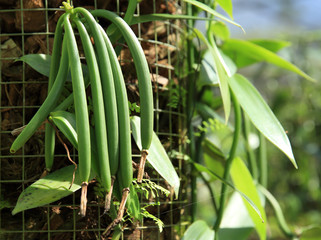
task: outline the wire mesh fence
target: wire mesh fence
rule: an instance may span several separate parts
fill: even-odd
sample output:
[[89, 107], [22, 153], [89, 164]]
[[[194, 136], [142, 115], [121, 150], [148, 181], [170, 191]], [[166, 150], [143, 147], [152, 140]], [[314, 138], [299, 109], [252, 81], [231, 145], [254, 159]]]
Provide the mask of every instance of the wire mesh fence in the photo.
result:
[[[103, 215], [103, 204], [101, 199], [97, 198], [96, 189], [98, 185], [94, 182], [89, 188], [87, 216], [83, 219], [78, 215], [79, 197], [79, 192], [45, 206], [25, 211], [12, 216], [11, 212], [20, 193], [27, 187], [39, 178], [44, 168], [44, 131], [40, 128], [21, 150], [12, 156], [9, 151], [14, 138], [11, 134], [12, 130], [25, 125], [32, 117], [46, 97], [47, 91], [47, 78], [37, 73], [22, 61], [15, 61], [24, 55], [38, 53], [51, 54], [55, 26], [62, 11], [59, 7], [62, 1], [46, 0], [24, 0], [14, 1], [9, 0], [0, 2], [1, 26], [0, 34], [1, 42], [0, 54], [1, 68], [0, 95], [1, 99], [0, 110], [0, 144], [1, 148], [0, 165], [0, 239], [103, 239], [102, 233], [111, 221], [107, 215]], [[181, 66], [184, 55], [180, 49], [180, 27], [178, 22], [156, 22], [133, 25], [132, 27], [141, 42], [152, 73], [151, 77], [154, 91], [154, 112], [155, 120], [154, 129], [168, 152], [175, 151], [184, 154], [184, 130], [185, 122], [184, 111], [183, 82], [181, 78]], [[183, 213], [187, 211], [187, 190], [188, 182], [184, 176], [186, 169], [183, 158], [176, 154], [171, 159], [182, 181], [180, 196], [175, 200], [172, 194], [168, 197], [159, 196], [152, 200], [160, 203], [147, 209], [164, 223], [164, 231], [160, 233], [157, 225], [151, 219], [145, 219], [140, 223], [134, 223], [126, 222], [122, 239], [176, 239], [181, 236], [187, 223]], [[152, 0], [139, 3], [135, 14], [160, 13], [181, 13], [180, 1], [166, 1]], [[128, 95], [131, 102], [138, 101], [137, 79], [132, 70], [132, 64], [129, 52], [125, 46], [120, 55], [126, 82]], [[119, 0], [103, 1], [96, 0], [92, 1], [74, 1], [75, 6], [81, 6], [89, 9], [104, 8], [122, 15], [126, 9], [128, 1]], [[69, 164], [64, 148], [57, 143], [54, 169], [58, 169]], [[152, 168], [147, 166], [147, 171], [153, 181], [162, 186], [167, 187], [166, 182], [159, 177]], [[139, 152], [133, 150], [133, 161], [139, 161]], [[150, 202], [142, 197], [142, 205], [149, 206]], [[73, 150], [74, 159], [77, 151]]]

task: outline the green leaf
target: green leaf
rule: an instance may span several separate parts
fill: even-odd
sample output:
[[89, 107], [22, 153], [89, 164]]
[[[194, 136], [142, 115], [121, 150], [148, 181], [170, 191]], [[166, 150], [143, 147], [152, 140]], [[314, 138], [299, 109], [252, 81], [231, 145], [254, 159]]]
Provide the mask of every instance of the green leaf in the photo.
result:
[[260, 218], [263, 222], [264, 220], [260, 212], [260, 211], [249, 197], [244, 194], [243, 192], [238, 189], [232, 184], [225, 180], [217, 174], [204, 166], [195, 162], [190, 159], [189, 159], [194, 166], [196, 170], [200, 172], [204, 172], [210, 175], [211, 177], [219, 179], [220, 181], [230, 187], [234, 190], [238, 192], [249, 204], [254, 210]]
[[268, 50], [273, 52], [277, 52], [282, 49], [291, 45], [291, 43], [287, 41], [280, 40], [266, 39], [252, 39], [254, 40], [250, 40], [250, 42], [260, 46]]
[[248, 197], [251, 199], [261, 213], [264, 222], [259, 218], [256, 213], [246, 200], [244, 203], [253, 222], [259, 235], [261, 240], [266, 240], [266, 217], [265, 212], [263, 207], [257, 190], [250, 173], [243, 161], [238, 157], [233, 160], [230, 172], [234, 185]]
[[201, 60], [201, 65], [199, 77], [199, 84], [200, 82], [201, 86], [206, 85], [210, 85], [217, 86], [219, 83], [216, 74], [213, 64], [213, 59], [212, 55], [208, 50], [204, 55], [202, 61]]
[[215, 43], [215, 41], [213, 41], [212, 46], [210, 43], [198, 29], [194, 29], [194, 31], [198, 38], [204, 42], [208, 48], [211, 53], [214, 60], [214, 68], [217, 75], [223, 103], [225, 115], [225, 121], [227, 122], [229, 118], [231, 105], [230, 94], [229, 90], [228, 81], [229, 76], [233, 76], [232, 75], [231, 71], [228, 66], [224, 60]]
[[232, 78], [229, 79], [229, 84], [237, 99], [241, 106], [257, 129], [270, 141], [282, 151], [286, 154], [295, 167], [297, 168], [297, 165], [293, 155], [291, 145], [289, 140], [283, 128], [280, 123], [262, 97], [252, 84], [244, 77], [236, 73]]
[[76, 123], [75, 114], [65, 111], [58, 111], [54, 112], [50, 112], [49, 120], [53, 122], [63, 134], [71, 143], [77, 150], [78, 146], [78, 136], [76, 130]]
[[216, 1], [229, 16], [233, 19], [233, 7], [232, 0], [216, 0]]
[[[175, 170], [173, 165], [160, 141], [154, 131], [153, 134], [152, 141], [147, 158], [148, 161], [159, 174], [173, 187], [177, 199], [179, 190], [180, 182], [179, 178]], [[139, 149], [142, 150], [140, 129], [140, 118], [134, 115], [131, 119], [132, 134]]]
[[246, 240], [254, 229], [254, 225], [252, 220], [246, 208], [243, 200], [240, 194], [235, 191], [230, 198], [227, 205], [225, 210], [220, 228], [218, 232], [219, 239], [229, 239]]
[[[205, 52], [205, 53], [202, 60], [199, 79], [201, 85], [212, 85], [214, 86], [219, 85], [219, 81], [215, 70], [215, 60], [213, 56], [214, 53], [209, 50]], [[229, 72], [229, 75], [233, 75], [236, 73], [237, 69], [233, 61], [221, 51], [218, 49], [219, 53], [221, 56]]]
[[229, 29], [226, 25], [225, 23], [219, 21], [215, 21], [217, 22], [212, 23], [211, 30], [214, 35], [224, 41], [230, 38], [230, 33]]
[[149, 22], [154, 21], [158, 21], [177, 20], [195, 20], [212, 21], [212, 19], [211, 18], [201, 17], [186, 15], [171, 14], [161, 13], [156, 13], [152, 14], [149, 14], [137, 16], [134, 16], [131, 21], [130, 25], [134, 25], [135, 24]]
[[220, 18], [220, 19], [230, 23], [242, 29], [243, 33], [244, 31], [244, 30], [241, 25], [240, 25], [232, 20], [231, 20], [223, 15], [219, 13], [207, 5], [203, 3], [199, 2], [195, 0], [184, 0], [184, 1], [193, 5], [211, 14], [216, 17]]
[[42, 54], [29, 54], [19, 58], [17, 61], [22, 61], [26, 63], [30, 66], [35, 70], [41, 74], [45, 76], [49, 77], [50, 67], [51, 61], [51, 57], [50, 55]]
[[[263, 59], [261, 59], [256, 56], [258, 58], [254, 58], [248, 55], [247, 54], [247, 53], [243, 54], [240, 52], [235, 51], [233, 47], [231, 49], [229, 48], [230, 44], [231, 43], [225, 42], [225, 44], [223, 44], [222, 49], [224, 52], [226, 54], [232, 59], [239, 69], [240, 68], [245, 67], [258, 62], [263, 61]], [[251, 42], [273, 52], [277, 52], [283, 48], [289, 46], [290, 44], [289, 42], [280, 40], [272, 40], [259, 39], [255, 40], [250, 40], [250, 43]]]
[[293, 72], [303, 77], [308, 80], [312, 81], [316, 81], [315, 80], [302, 71], [296, 66], [279, 56], [273, 52], [257, 44], [245, 40], [235, 39], [228, 39], [224, 44], [223, 49], [227, 49], [228, 51], [232, 51], [234, 56], [238, 56], [240, 54], [248, 57], [257, 61], [265, 61], [269, 63], [273, 64], [277, 66]]
[[199, 221], [195, 221], [192, 225], [191, 224], [185, 232], [183, 237], [182, 240], [205, 240], [214, 239], [215, 234], [214, 230], [213, 230], [208, 226], [206, 222], [202, 220], [197, 220]]
[[321, 237], [321, 226], [315, 226], [311, 227], [304, 229], [300, 235], [300, 240], [319, 240], [321, 239], [320, 235]]
[[[65, 167], [54, 172], [37, 181], [28, 187], [21, 193], [19, 197], [16, 205], [12, 213], [14, 215], [19, 212], [29, 209], [42, 206], [51, 203], [69, 195], [74, 192], [81, 188], [81, 184], [82, 182], [79, 177], [78, 168], [75, 174], [75, 179], [70, 189], [69, 190], [73, 176], [74, 168], [75, 168], [72, 164], [71, 166]], [[91, 180], [94, 176], [89, 176]]]
[[[202, 146], [204, 163], [208, 169], [214, 172], [221, 177], [223, 177], [225, 160], [224, 154], [222, 153], [220, 149], [215, 146], [212, 142], [207, 139], [206, 138], [203, 142]], [[215, 176], [214, 180], [218, 179]]]

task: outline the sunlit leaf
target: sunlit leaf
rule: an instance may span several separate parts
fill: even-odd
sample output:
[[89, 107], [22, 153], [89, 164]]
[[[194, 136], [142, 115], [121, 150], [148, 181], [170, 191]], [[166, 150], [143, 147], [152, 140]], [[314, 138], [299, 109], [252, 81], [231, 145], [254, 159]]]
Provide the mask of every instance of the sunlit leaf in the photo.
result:
[[[42, 206], [51, 203], [69, 195], [74, 192], [81, 188], [82, 181], [81, 181], [77, 170], [75, 175], [75, 179], [70, 189], [69, 188], [71, 184], [75, 167], [72, 165], [58, 170], [40, 179], [28, 187], [21, 193], [19, 197], [16, 205], [12, 213], [13, 215], [24, 210]], [[90, 175], [90, 179], [94, 178]]]
[[[177, 198], [180, 184], [180, 181], [178, 176], [171, 161], [168, 156], [157, 135], [153, 132], [152, 142], [149, 151], [147, 158], [148, 161], [159, 174], [174, 188], [175, 194]], [[140, 118], [137, 116], [133, 116], [131, 119], [132, 134], [139, 149], [142, 150], [140, 129]]]
[[213, 59], [212, 55], [208, 50], [204, 55], [202, 60], [201, 65], [199, 77], [199, 83], [202, 85], [213, 85], [215, 86], [219, 84], [216, 74], [213, 64]]
[[[236, 52], [233, 48], [229, 49], [229, 42], [224, 42], [227, 44], [223, 44], [222, 48], [225, 54], [227, 54], [234, 62], [237, 66], [239, 68], [245, 67], [250, 65], [265, 60], [263, 59], [262, 59], [257, 56], [254, 58], [248, 55], [247, 53], [243, 54], [240, 52]], [[290, 44], [289, 42], [280, 40], [271, 40], [261, 39], [258, 39], [254, 40], [249, 40], [249, 42], [251, 42], [264, 48], [275, 53], [282, 49], [283, 48], [289, 46]]]
[[219, 239], [230, 239], [247, 240], [249, 235], [254, 229], [254, 224], [244, 204], [244, 202], [240, 194], [235, 191], [230, 198], [224, 212], [223, 218], [218, 233]]
[[179, 14], [173, 14], [159, 13], [156, 13], [152, 14], [148, 14], [144, 15], [136, 16], [133, 17], [130, 24], [133, 25], [135, 24], [149, 22], [154, 21], [158, 21], [177, 20], [200, 20], [209, 21], [213, 20], [211, 18], [201, 17]]
[[255, 87], [244, 77], [236, 73], [232, 78], [229, 79], [229, 84], [237, 99], [243, 109], [247, 114], [250, 119], [256, 128], [270, 141], [282, 151], [286, 154], [295, 167], [297, 168], [297, 165], [293, 155], [291, 145], [289, 140], [283, 128], [280, 123]]
[[233, 19], [233, 7], [232, 0], [216, 0], [216, 1], [229, 16]]
[[50, 67], [51, 61], [51, 57], [50, 55], [42, 54], [27, 54], [29, 55], [25, 55], [19, 58], [17, 61], [22, 61], [29, 65], [30, 66], [35, 70], [41, 74], [45, 76], [49, 77]]
[[219, 18], [236, 26], [240, 28], [244, 31], [244, 29], [237, 23], [221, 14], [216, 11], [209, 6], [205, 4], [195, 0], [184, 0], [184, 1], [193, 5], [213, 15], [214, 16]]
[[293, 72], [301, 76], [310, 81], [315, 81], [315, 80], [299, 69], [299, 68], [273, 52], [259, 45], [249, 41], [237, 39], [230, 39], [224, 42], [223, 50], [224, 49], [231, 52], [233, 56], [243, 55], [249, 58], [259, 61], [264, 61]]
[[[209, 50], [205, 52], [205, 53], [202, 60], [199, 79], [201, 85], [211, 85], [215, 86], [219, 84], [218, 78], [215, 69], [215, 62], [212, 51]], [[229, 75], [233, 75], [236, 73], [237, 69], [233, 61], [221, 51], [219, 50], [218, 50], [223, 60], [226, 65], [229, 72]]]
[[211, 30], [214, 35], [224, 41], [230, 38], [230, 32], [228, 27], [227, 27], [225, 23], [218, 21], [213, 23], [212, 22]]
[[229, 76], [233, 76], [228, 66], [225, 62], [216, 45], [214, 40], [213, 44], [212, 46], [209, 42], [199, 30], [195, 29], [194, 30], [194, 31], [198, 38], [203, 41], [206, 45], [212, 56], [214, 60], [214, 68], [217, 75], [222, 98], [224, 107], [225, 119], [226, 123], [228, 121], [230, 113], [231, 105], [230, 93], [229, 91], [228, 80]]
[[253, 181], [252, 177], [249, 171], [244, 163], [241, 159], [237, 157], [237, 158], [233, 159], [232, 165], [230, 170], [230, 174], [234, 183], [235, 187], [236, 187], [251, 199], [261, 213], [264, 222], [259, 218], [256, 213], [253, 209], [248, 203], [248, 202], [244, 200], [244, 203], [255, 226], [259, 236], [261, 240], [266, 240], [266, 218], [264, 209], [261, 203], [261, 201], [255, 185]]
[[263, 222], [264, 220], [260, 212], [260, 211], [249, 197], [245, 195], [242, 191], [238, 190], [234, 185], [225, 180], [217, 174], [206, 167], [193, 161], [190, 159], [194, 166], [197, 171], [204, 172], [210, 175], [211, 177], [219, 179], [220, 181], [228, 186], [239, 193], [249, 204], [257, 214], [260, 218]]
[[205, 240], [214, 239], [215, 234], [214, 230], [213, 230], [208, 226], [206, 222], [202, 220], [198, 220], [191, 224], [185, 232], [183, 237], [182, 240]]
[[266, 39], [253, 39], [249, 41], [264, 48], [268, 50], [273, 52], [277, 52], [282, 49], [291, 45], [291, 43], [287, 41], [280, 40]]

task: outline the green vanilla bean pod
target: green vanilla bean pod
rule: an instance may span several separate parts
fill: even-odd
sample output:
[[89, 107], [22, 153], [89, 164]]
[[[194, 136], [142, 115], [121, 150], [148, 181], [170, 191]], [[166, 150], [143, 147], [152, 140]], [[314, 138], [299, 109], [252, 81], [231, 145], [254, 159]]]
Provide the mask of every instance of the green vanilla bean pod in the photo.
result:
[[[61, 57], [62, 43], [63, 35], [62, 37], [63, 27], [63, 23], [65, 14], [63, 14], [58, 20], [55, 32], [55, 36], [53, 46], [51, 61], [49, 78], [48, 85], [48, 93], [49, 93], [51, 89], [58, 72], [59, 68], [60, 59]], [[51, 170], [54, 160], [55, 138], [55, 131], [53, 127], [49, 124], [45, 124], [45, 166], [46, 164], [45, 172], [41, 175], [44, 176]]]
[[81, 216], [86, 216], [86, 210], [87, 198], [86, 200], [88, 181], [90, 176], [91, 166], [91, 150], [90, 133], [90, 129], [88, 111], [86, 96], [85, 87], [79, 54], [76, 39], [70, 22], [70, 16], [68, 13], [64, 21], [65, 34], [68, 45], [68, 50], [69, 62], [72, 79], [72, 84], [74, 99], [74, 103], [76, 118], [76, 123], [78, 138], [78, 156], [79, 170], [80, 178], [82, 182], [82, 189], [80, 211]]
[[145, 163], [149, 148], [151, 143], [153, 130], [153, 96], [150, 75], [148, 64], [141, 46], [137, 38], [134, 33], [128, 25], [122, 18], [115, 14], [109, 11], [105, 10], [95, 10], [91, 12], [95, 17], [100, 17], [105, 18], [115, 24], [122, 34], [131, 52], [134, 61], [138, 79], [138, 84], [140, 96], [141, 118], [141, 130], [142, 148], [143, 148], [137, 180], [137, 182], [141, 182], [143, 176], [144, 168]]
[[[110, 173], [115, 171], [113, 170], [118, 168], [119, 156], [119, 145], [118, 122], [117, 107], [116, 100], [116, 96], [113, 77], [111, 65], [106, 46], [98, 25], [93, 17], [88, 10], [79, 7], [74, 9], [74, 12], [83, 15], [85, 23], [88, 27], [94, 41], [94, 46], [96, 51], [96, 55], [99, 68], [102, 87], [103, 92], [106, 120], [107, 129], [108, 149], [110, 169]], [[104, 171], [103, 167], [100, 171]], [[108, 186], [108, 191], [110, 186]]]
[[61, 94], [64, 84], [67, 78], [68, 72], [68, 61], [67, 42], [65, 37], [63, 43], [62, 55], [60, 63], [59, 70], [57, 76], [49, 93], [46, 99], [41, 106], [35, 115], [25, 127], [15, 140], [10, 149], [10, 153], [14, 153], [22, 147], [30, 138], [36, 131], [40, 126], [46, 119], [49, 114], [53, 109], [56, 105], [58, 99]]
[[[89, 36], [85, 27], [79, 19], [75, 19], [74, 21], [78, 29], [84, 50], [86, 60], [90, 78], [92, 95], [93, 106], [94, 122], [95, 126], [96, 146], [98, 157], [99, 165], [101, 169], [100, 176], [103, 185], [109, 193], [111, 189], [111, 179], [108, 149], [106, 146], [108, 146], [107, 136], [106, 121], [102, 87], [101, 82], [98, 64], [96, 58], [95, 52]], [[106, 210], [108, 210], [110, 203], [107, 202]], [[107, 112], [108, 116], [113, 113]]]
[[[131, 183], [133, 179], [132, 159], [131, 154], [131, 144], [130, 123], [127, 92], [124, 79], [120, 64], [111, 42], [108, 38], [106, 33], [101, 27], [101, 32], [103, 36], [108, 50], [109, 56], [111, 60], [111, 64], [113, 72], [116, 94], [118, 113], [118, 119], [120, 128], [119, 129], [120, 153], [120, 163], [119, 169], [123, 185], [127, 188]], [[116, 176], [117, 171], [111, 173], [114, 176]]]

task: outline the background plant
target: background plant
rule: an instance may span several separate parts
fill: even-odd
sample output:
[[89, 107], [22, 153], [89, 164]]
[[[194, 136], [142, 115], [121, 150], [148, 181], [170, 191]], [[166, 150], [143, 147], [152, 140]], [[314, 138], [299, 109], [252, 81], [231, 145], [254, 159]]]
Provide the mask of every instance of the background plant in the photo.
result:
[[[187, 13], [198, 15], [200, 9], [204, 10], [206, 16], [215, 15], [215, 23], [207, 23], [203, 34], [194, 28], [194, 23], [190, 21], [187, 28], [189, 42], [186, 47], [189, 49], [187, 66], [189, 70], [188, 82], [189, 86], [188, 99], [189, 105], [187, 111], [190, 120], [189, 124], [190, 155], [196, 170], [194, 174], [204, 181], [210, 194], [214, 218], [212, 217], [214, 231], [207, 227], [203, 222], [197, 221], [187, 230], [184, 239], [200, 238], [231, 239], [246, 239], [254, 227], [260, 239], [265, 239], [267, 235], [266, 223], [260, 223], [258, 216], [252, 213], [253, 208], [248, 207], [248, 202], [239, 200], [233, 195], [229, 199], [228, 195], [232, 191], [227, 191], [224, 183], [221, 190], [213, 180], [217, 179], [230, 181], [229, 174], [235, 186], [251, 196], [254, 204], [258, 206], [265, 220], [265, 211], [259, 206], [264, 203], [255, 198], [263, 193], [276, 211], [277, 220], [285, 236], [292, 239], [301, 236], [303, 240], [305, 233], [301, 234], [288, 227], [278, 203], [262, 186], [268, 187], [267, 171], [270, 159], [266, 155], [266, 138], [284, 152], [296, 167], [290, 144], [285, 132], [262, 98], [249, 81], [240, 75], [234, 74], [237, 70], [261, 61], [267, 62], [296, 73], [309, 80], [315, 81], [288, 61], [274, 53], [287, 46], [287, 42], [275, 40], [261, 40], [247, 41], [230, 38], [228, 28], [223, 21], [238, 25], [234, 22], [227, 20], [214, 10], [218, 3], [232, 18], [232, 1], [204, 1], [205, 5], [198, 1], [187, 0]], [[213, 121], [207, 123], [208, 119], [216, 118], [227, 124], [230, 114], [230, 106], [233, 102], [234, 119], [228, 132], [223, 132], [212, 127]], [[192, 221], [197, 218], [197, 210], [196, 206], [198, 192], [196, 191], [197, 177], [192, 180], [192, 200], [194, 208], [192, 206]], [[255, 195], [251, 195], [248, 188], [253, 182]], [[239, 113], [237, 100], [241, 104], [243, 115]], [[255, 138], [259, 144], [255, 147], [251, 139]], [[285, 141], [277, 143], [279, 139], [274, 138], [278, 135]], [[241, 207], [244, 203], [247, 210], [242, 213]], [[228, 197], [229, 202], [225, 210], [224, 203]], [[203, 228], [204, 235], [195, 229]], [[237, 163], [241, 164], [236, 168], [230, 167]], [[191, 41], [196, 34], [198, 41]], [[206, 129], [197, 125], [202, 122]], [[273, 125], [274, 130], [267, 129]], [[194, 69], [200, 70], [195, 74]], [[270, 114], [264, 113], [265, 109]], [[248, 187], [243, 189], [243, 184]], [[230, 215], [233, 211], [234, 207], [234, 215]], [[194, 66], [199, 64], [198, 69]], [[218, 95], [217, 86], [220, 90]], [[195, 137], [194, 131], [198, 132]], [[200, 167], [201, 164], [207, 168]], [[231, 218], [236, 220], [231, 222]]]

